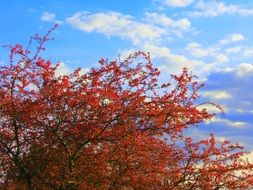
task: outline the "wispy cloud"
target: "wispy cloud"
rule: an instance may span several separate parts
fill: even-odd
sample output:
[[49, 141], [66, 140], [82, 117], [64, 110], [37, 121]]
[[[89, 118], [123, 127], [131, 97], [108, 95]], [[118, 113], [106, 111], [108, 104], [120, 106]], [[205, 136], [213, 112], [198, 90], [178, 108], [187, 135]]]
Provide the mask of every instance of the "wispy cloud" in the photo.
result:
[[246, 63], [242, 63], [236, 67], [235, 72], [238, 77], [246, 77], [252, 75], [253, 77], [253, 64]]
[[[71, 68], [66, 64], [63, 62], [59, 62], [57, 69], [55, 71], [55, 76], [58, 77], [65, 75], [67, 75], [74, 71], [73, 68]], [[80, 74], [84, 74], [88, 72], [90, 69], [88, 68], [83, 67], [82, 69], [81, 67]]]
[[234, 14], [246, 16], [253, 15], [253, 9], [251, 9], [237, 5], [231, 4], [226, 4], [220, 1], [213, 0], [207, 1], [201, 0], [196, 4], [195, 8], [196, 10], [194, 11], [189, 13], [189, 15], [196, 17], [214, 17], [227, 14], [230, 15]]
[[198, 58], [211, 57], [213, 58], [215, 62], [220, 63], [227, 63], [229, 61], [228, 57], [224, 54], [220, 52], [220, 48], [218, 47], [203, 47], [201, 44], [195, 42], [187, 44], [186, 49], [192, 56]]
[[194, 2], [194, 0], [163, 0], [161, 1], [164, 5], [172, 7], [186, 7], [190, 5], [190, 4]]
[[230, 47], [225, 49], [224, 51], [228, 54], [232, 54], [240, 52], [242, 49], [242, 47], [240, 46], [236, 46], [234, 47]]
[[253, 55], [253, 48], [251, 47], [246, 47], [245, 49], [244, 47], [243, 54], [245, 57], [252, 57]]
[[224, 45], [232, 42], [237, 42], [245, 40], [245, 37], [241, 34], [233, 34], [224, 39], [220, 40], [220, 45]]
[[168, 17], [164, 14], [152, 13], [148, 13], [148, 11], [145, 15], [146, 17], [145, 19], [147, 23], [155, 25], [161, 26], [168, 30], [170, 29], [174, 29], [174, 30], [179, 32], [180, 31], [190, 31], [191, 27], [191, 23], [187, 18], [183, 18], [176, 20], [174, 20]]
[[253, 76], [253, 64], [242, 63], [230, 68], [224, 69], [218, 72], [214, 72], [208, 76], [208, 81], [207, 85], [205, 89], [201, 94], [210, 101], [218, 103], [223, 107], [225, 107], [225, 113], [231, 116], [232, 115], [237, 119], [241, 120], [243, 122], [252, 122], [252, 116], [253, 104], [252, 100], [253, 94], [252, 84]]
[[201, 44], [194, 42], [187, 44], [186, 50], [189, 51], [190, 54], [195, 57], [200, 58], [208, 56], [213, 54], [218, 50], [214, 48], [203, 48], [203, 46]]
[[231, 98], [231, 94], [228, 92], [224, 90], [214, 90], [212, 91], [206, 91], [202, 93], [202, 95], [211, 99], [216, 100], [227, 99]]
[[182, 54], [173, 53], [168, 47], [164, 46], [159, 46], [148, 44], [144, 44], [142, 47], [144, 51], [150, 52], [152, 56], [152, 57], [156, 59], [156, 61], [160, 63], [159, 67], [162, 72], [173, 73], [180, 73], [184, 67], [189, 68], [199, 74], [203, 73], [204, 70], [208, 68], [204, 67], [206, 66], [205, 62], [188, 58]]
[[40, 18], [42, 21], [49, 22], [53, 22], [58, 24], [62, 24], [62, 21], [56, 19], [56, 15], [54, 13], [44, 12], [43, 12]]
[[253, 64], [251, 63], [240, 63], [233, 67], [228, 67], [223, 70], [224, 72], [228, 72], [233, 74], [234, 75], [238, 78], [243, 79], [241, 78], [246, 78], [250, 76], [253, 76]]
[[215, 117], [215, 118], [212, 119], [208, 121], [205, 122], [208, 123], [206, 124], [217, 123], [231, 127], [237, 128], [241, 128], [246, 126], [247, 124], [247, 122], [239, 121], [234, 121], [227, 119], [223, 119]]
[[134, 16], [126, 15], [116, 12], [105, 12], [90, 14], [92, 13], [78, 12], [73, 15], [73, 16], [66, 18], [66, 22], [72, 26], [81, 30], [88, 33], [93, 32], [101, 33], [107, 36], [117, 36], [123, 39], [129, 39], [134, 45], [139, 44], [145, 42], [156, 43], [163, 39], [168, 39], [170, 35], [179, 35], [190, 30], [191, 24], [189, 20], [185, 18], [177, 20], [174, 20], [165, 16], [164, 14], [160, 15], [156, 13], [146, 13], [146, 17], [142, 20], [138, 20], [133, 17]]

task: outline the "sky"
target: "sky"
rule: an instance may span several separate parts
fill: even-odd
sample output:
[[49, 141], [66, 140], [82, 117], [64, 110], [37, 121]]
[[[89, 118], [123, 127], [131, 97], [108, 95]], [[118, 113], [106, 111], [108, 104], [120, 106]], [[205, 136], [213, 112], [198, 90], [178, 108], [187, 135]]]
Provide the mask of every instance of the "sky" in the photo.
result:
[[[205, 82], [206, 86], [201, 92], [202, 99], [220, 104], [226, 112], [222, 115], [212, 107], [207, 108], [211, 111], [217, 112], [217, 117], [200, 125], [200, 127], [189, 130], [186, 134], [198, 138], [206, 138], [212, 131], [220, 140], [230, 139], [234, 142], [238, 142], [245, 146], [247, 150], [252, 151], [253, 158], [253, 46], [253, 1], [247, 0], [138, 0], [123, 0], [119, 1], [113, 0], [77, 0], [73, 1], [67, 0], [10, 0], [1, 2], [0, 11], [0, 45], [20, 43], [26, 45], [30, 37], [36, 33], [43, 35], [56, 23], [60, 26], [52, 35], [55, 39], [47, 44], [45, 56], [55, 62], [61, 61], [59, 72], [66, 73], [78, 67], [86, 68], [95, 67], [100, 57], [113, 59], [119, 55], [124, 56], [132, 52], [139, 50], [150, 52], [154, 65], [160, 69], [163, 75], [181, 72], [183, 67], [189, 68], [192, 73], [198, 76], [200, 81]], [[7, 49], [0, 48], [0, 65], [7, 64]]]

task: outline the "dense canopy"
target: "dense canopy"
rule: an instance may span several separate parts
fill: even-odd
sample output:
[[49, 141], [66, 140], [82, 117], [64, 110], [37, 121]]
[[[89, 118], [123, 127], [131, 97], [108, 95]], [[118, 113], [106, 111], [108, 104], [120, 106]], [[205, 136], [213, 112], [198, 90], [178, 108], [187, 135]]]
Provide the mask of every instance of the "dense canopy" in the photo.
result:
[[253, 188], [253, 165], [242, 159], [243, 151], [239, 144], [232, 144], [228, 141], [218, 142], [211, 133], [210, 138], [197, 141], [184, 135], [183, 131], [213, 117], [213, 113], [208, 113], [204, 106], [211, 103], [200, 103], [198, 92], [203, 85], [198, 83], [194, 76], [190, 75], [186, 68], [181, 75], [172, 75], [168, 77], [169, 83], [162, 84], [157, 80], [160, 73], [158, 69], [153, 67], [149, 53], [137, 52], [124, 59], [113, 60], [101, 59], [97, 68], [93, 68], [86, 72], [78, 69], [69, 74], [58, 76], [56, 72], [58, 66], [39, 56], [40, 51], [44, 50], [44, 44], [49, 38], [50, 31], [45, 37], [34, 36], [31, 41], [38, 43], [38, 47], [34, 53], [20, 45], [10, 46], [10, 65], [1, 67], [0, 72], [0, 170], [1, 174], [0, 183], [1, 189], [53, 189], [58, 190], [77, 189], [104, 190], [108, 189], [131, 190], [174, 189], [178, 190], [195, 189], [248, 189]]

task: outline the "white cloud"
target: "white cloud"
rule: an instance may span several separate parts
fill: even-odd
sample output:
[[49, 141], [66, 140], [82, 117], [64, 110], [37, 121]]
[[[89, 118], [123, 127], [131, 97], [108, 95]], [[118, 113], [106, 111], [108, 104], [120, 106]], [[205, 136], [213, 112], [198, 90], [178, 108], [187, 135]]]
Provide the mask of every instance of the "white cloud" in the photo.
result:
[[55, 72], [55, 76], [57, 77], [69, 74], [71, 73], [71, 70], [64, 62], [60, 62], [58, 67], [57, 68]]
[[234, 14], [247, 16], [248, 15], [253, 15], [253, 9], [251, 9], [245, 8], [237, 5], [229, 4], [231, 5], [226, 5], [225, 3], [214, 0], [207, 1], [201, 0], [196, 6], [197, 11], [191, 12], [190, 13], [191, 16], [199, 16], [210, 17], [214, 17], [226, 14]]
[[239, 46], [235, 47], [233, 47], [225, 49], [225, 52], [229, 54], [233, 53], [237, 53], [243, 48]]
[[241, 128], [246, 126], [247, 124], [246, 122], [236, 121], [232, 121], [228, 119], [214, 118], [212, 118], [212, 119], [205, 122], [206, 124], [215, 123], [219, 123], [232, 127], [237, 128]]
[[233, 42], [237, 42], [245, 40], [245, 37], [241, 34], [233, 34], [224, 39], [220, 40], [219, 44], [222, 45], [223, 45]]
[[[151, 57], [159, 66], [158, 65], [159, 69], [162, 73], [170, 74], [172, 73], [176, 74], [181, 74], [182, 70], [184, 67], [188, 68], [196, 74], [201, 77], [205, 77], [206, 75], [205, 74], [209, 73], [209, 71], [213, 68], [209, 66], [211, 65], [206, 63], [205, 62], [193, 59], [189, 59], [185, 56], [182, 54], [177, 54], [172, 52], [171, 49], [165, 46], [160, 46], [149, 44], [143, 44], [143, 45], [136, 50], [137, 49], [130, 49], [123, 51], [120, 52], [120, 57], [125, 58], [130, 54], [133, 53], [138, 50], [139, 50], [151, 53]], [[203, 80], [203, 78], [200, 79]]]
[[41, 16], [41, 20], [47, 22], [54, 22], [58, 24], [62, 24], [62, 21], [57, 20], [55, 14], [54, 13], [44, 12], [43, 12]]
[[[209, 113], [213, 113], [217, 114], [222, 112], [222, 110], [215, 106], [211, 104], [203, 104], [197, 107], [198, 110], [203, 110], [205, 108]], [[222, 108], [224, 112], [228, 112], [228, 108], [223, 106]]]
[[195, 57], [201, 58], [202, 57], [208, 56], [210, 53], [211, 52], [206, 49], [203, 49], [201, 44], [197, 43], [193, 42], [195, 43], [189, 43], [186, 48], [190, 53], [192, 55]]
[[240, 114], [243, 114], [247, 112], [248, 111], [240, 108], [236, 108], [232, 111], [234, 111]]
[[225, 141], [228, 141], [228, 138], [224, 136], [217, 136], [215, 137], [217, 141], [221, 143]]
[[191, 26], [191, 22], [186, 18], [182, 18], [184, 19], [180, 19], [176, 21], [174, 21], [173, 27], [176, 28], [182, 29], [185, 30], [189, 30]]
[[187, 18], [183, 18], [176, 20], [174, 20], [168, 17], [164, 14], [152, 13], [148, 13], [148, 11], [145, 15], [146, 19], [145, 17], [146, 23], [148, 23], [154, 25], [162, 26], [168, 29], [176, 29], [180, 31], [189, 31], [191, 27], [191, 23]]
[[27, 11], [31, 13], [34, 12], [36, 12], [38, 10], [34, 8], [29, 8]]
[[43, 11], [41, 18], [42, 21], [45, 21], [50, 22], [55, 20], [55, 14], [54, 13], [44, 12]]
[[166, 27], [171, 25], [173, 22], [173, 20], [165, 15], [164, 14], [150, 13], [146, 13], [146, 19], [148, 23], [152, 23], [158, 25], [166, 26]]
[[144, 51], [149, 52], [151, 53], [152, 57], [158, 59], [160, 63], [159, 69], [163, 72], [179, 74], [182, 70], [183, 67], [189, 68], [196, 74], [199, 76], [203, 74], [204, 73], [208, 73], [208, 71], [212, 68], [208, 67], [211, 66], [205, 63], [205, 62], [193, 59], [189, 59], [183, 55], [182, 54], [178, 54], [171, 52], [171, 51], [168, 47], [164, 46], [159, 46], [148, 44], [144, 44], [142, 47]]
[[110, 12], [108, 13], [104, 13], [88, 14], [78, 13], [66, 19], [67, 23], [83, 31], [88, 32], [94, 32], [102, 33], [108, 36], [118, 36], [125, 39], [130, 39], [134, 44], [147, 40], [152, 41], [156, 39], [159, 39], [164, 32], [161, 28], [154, 26], [134, 21], [132, 17], [128, 15], [124, 15], [120, 13]]
[[145, 44], [143, 47], [144, 47], [144, 50], [149, 52], [155, 57], [168, 59], [166, 60], [168, 61], [175, 64], [180, 65], [188, 66], [193, 66], [199, 63], [196, 63], [198, 62], [192, 60], [188, 60], [187, 58], [182, 55], [175, 54], [171, 53], [171, 50], [167, 47], [163, 47], [152, 45]]
[[116, 36], [126, 39], [131, 40], [133, 44], [140, 44], [144, 42], [156, 43], [167, 38], [172, 34], [181, 35], [181, 33], [190, 29], [191, 25], [190, 21], [188, 19], [184, 18], [177, 20], [173, 20], [169, 18], [162, 14], [160, 15], [156, 13], [146, 13], [146, 17], [141, 21], [137, 21], [134, 17], [115, 12], [98, 13], [92, 14], [78, 12], [72, 16], [67, 18], [66, 21], [69, 24], [83, 31], [88, 33], [93, 32], [101, 33], [108, 36]]
[[245, 39], [243, 35], [239, 34], [233, 34], [231, 37], [231, 41], [235, 42], [239, 41], [243, 41]]
[[166, 57], [171, 54], [171, 50], [167, 47], [163, 46], [165, 47], [163, 47], [153, 45], [145, 44], [143, 47], [145, 51], [147, 51], [151, 53], [151, 54], [154, 58], [158, 57], [159, 58]]
[[245, 63], [241, 63], [241, 64], [237, 66], [236, 71], [237, 72], [235, 72], [238, 77], [246, 77], [250, 75], [253, 75], [253, 64]]
[[[55, 76], [58, 77], [65, 75], [67, 75], [74, 71], [73, 69], [68, 66], [68, 65], [63, 62], [59, 62], [57, 69], [55, 71]], [[91, 70], [88, 68], [81, 68], [79, 74], [82, 75], [87, 73]]]
[[185, 7], [191, 4], [191, 2], [192, 4], [194, 0], [163, 0], [163, 3], [168, 6], [175, 7]]
[[225, 63], [229, 62], [229, 61], [226, 55], [222, 54], [218, 54], [213, 57], [215, 57], [215, 61], [219, 63]]
[[[251, 117], [249, 115], [253, 109], [252, 97], [253, 97], [252, 83], [253, 71], [253, 65], [249, 64], [239, 64], [241, 65], [231, 67], [230, 70], [226, 71], [213, 72], [208, 79], [209, 83], [206, 84], [207, 92], [203, 92], [200, 94], [211, 99], [207, 101], [215, 102], [219, 104], [223, 107], [225, 107], [225, 112], [228, 117], [229, 115], [231, 119], [237, 119], [236, 123], [230, 123], [230, 125], [239, 126], [245, 124], [247, 127], [247, 131], [249, 126], [252, 121]], [[251, 69], [251, 75], [250, 71]]]
[[247, 48], [243, 51], [243, 55], [246, 57], [250, 57], [253, 56], [253, 49], [251, 48]]
[[232, 73], [236, 75], [237, 77], [241, 78], [245, 78], [249, 76], [253, 76], [253, 64], [247, 63], [241, 63], [232, 68], [230, 67], [225, 68], [222, 70], [223, 72]]
[[193, 56], [199, 58], [207, 57], [208, 56], [214, 58], [215, 62], [220, 63], [227, 63], [229, 61], [226, 55], [222, 53], [219, 52], [220, 49], [219, 48], [211, 47], [204, 48], [201, 44], [197, 43], [193, 42], [195, 43], [189, 43], [186, 48], [187, 51]]
[[227, 99], [231, 98], [231, 94], [230, 94], [227, 92], [223, 90], [215, 90], [211, 91], [206, 91], [201, 94], [205, 97], [208, 97], [215, 100], [226, 99]]
[[[171, 49], [164, 45], [170, 38], [177, 36], [182, 36], [187, 32], [192, 32], [191, 23], [187, 18], [175, 19], [170, 18], [164, 14], [147, 12], [142, 19], [138, 19], [132, 16], [116, 12], [100, 12], [96, 13], [78, 12], [73, 15], [65, 19], [66, 23], [87, 33], [100, 33], [108, 37], [115, 36], [129, 40], [134, 45], [132, 49], [142, 50], [150, 52], [153, 58], [156, 58], [160, 69], [167, 71], [170, 73], [174, 72], [176, 73], [180, 73], [182, 68], [185, 67], [190, 68], [194, 73], [201, 77], [201, 80], [206, 78], [210, 71], [218, 71], [219, 69], [223, 69], [230, 60], [229, 54], [244, 50], [243, 45], [241, 50], [239, 47], [225, 47], [228, 49], [224, 49], [222, 45], [242, 41], [246, 38], [241, 34], [236, 33], [232, 34], [220, 41], [215, 45], [204, 47], [200, 44], [195, 42], [188, 44], [185, 49], [192, 57], [187, 57], [185, 52], [177, 53], [172, 52]], [[231, 57], [232, 62], [235, 58]]]
[[187, 32], [192, 30], [191, 27], [191, 23], [188, 18], [183, 18], [176, 20], [174, 20], [168, 17], [164, 14], [152, 13], [146, 13], [145, 15], [145, 19], [146, 23], [151, 24], [155, 26], [158, 26], [162, 28], [166, 31], [167, 35], [170, 34], [174, 34], [178, 36], [182, 36], [182, 33]]

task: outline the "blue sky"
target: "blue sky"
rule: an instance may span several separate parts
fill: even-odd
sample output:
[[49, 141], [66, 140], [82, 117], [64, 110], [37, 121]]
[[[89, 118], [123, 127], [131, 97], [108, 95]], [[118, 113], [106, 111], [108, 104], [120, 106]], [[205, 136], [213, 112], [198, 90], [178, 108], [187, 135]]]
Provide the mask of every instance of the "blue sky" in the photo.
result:
[[[245, 0], [147, 0], [124, 0], [120, 1], [112, 0], [96, 0], [92, 1], [84, 0], [66, 1], [68, 0], [26, 0], [21, 1], [11, 0], [1, 2], [0, 11], [0, 18], [1, 30], [0, 45], [20, 43], [26, 45], [30, 36], [36, 33], [44, 34], [57, 22], [60, 26], [53, 34], [55, 40], [47, 43], [45, 56], [56, 62], [61, 61], [60, 73], [68, 72], [72, 69], [78, 67], [89, 68], [95, 66], [98, 59], [102, 57], [115, 58], [119, 53], [123, 56], [136, 50], [150, 51], [154, 64], [164, 73], [180, 73], [182, 67], [187, 67], [195, 74], [199, 76], [199, 80], [205, 81], [206, 87], [201, 93], [203, 98], [220, 104], [225, 110], [225, 115], [219, 115], [211, 121], [191, 130], [188, 134], [197, 137], [205, 137], [211, 132], [215, 133], [219, 139], [229, 138], [246, 146], [248, 150], [253, 151], [253, 87], [253, 1]], [[0, 64], [6, 64], [6, 49], [0, 49]], [[217, 111], [210, 107], [210, 110]]]

